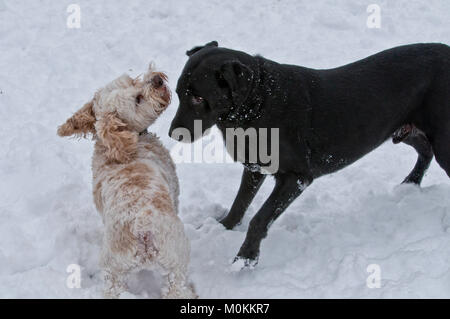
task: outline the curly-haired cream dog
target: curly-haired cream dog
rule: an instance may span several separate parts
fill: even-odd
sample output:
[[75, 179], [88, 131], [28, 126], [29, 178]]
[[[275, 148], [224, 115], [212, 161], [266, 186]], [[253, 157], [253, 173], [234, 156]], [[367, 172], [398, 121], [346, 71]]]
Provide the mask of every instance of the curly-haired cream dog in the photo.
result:
[[93, 192], [95, 204], [106, 226], [101, 261], [105, 274], [105, 297], [118, 297], [126, 288], [127, 275], [131, 272], [145, 269], [162, 270], [168, 281], [168, 285], [163, 292], [163, 298], [196, 298], [193, 288], [187, 281], [187, 271], [190, 249], [189, 242], [184, 232], [183, 224], [177, 216], [179, 188], [174, 164], [168, 152], [159, 141], [158, 137], [146, 130], [166, 108], [170, 102], [170, 91], [166, 84], [167, 77], [162, 73], [155, 72], [151, 65], [143, 79], [133, 79], [126, 75], [121, 76], [97, 92], [92, 100], [86, 104], [62, 125], [58, 129], [58, 136], [85, 136], [92, 134], [96, 142], [92, 161], [93, 177]]

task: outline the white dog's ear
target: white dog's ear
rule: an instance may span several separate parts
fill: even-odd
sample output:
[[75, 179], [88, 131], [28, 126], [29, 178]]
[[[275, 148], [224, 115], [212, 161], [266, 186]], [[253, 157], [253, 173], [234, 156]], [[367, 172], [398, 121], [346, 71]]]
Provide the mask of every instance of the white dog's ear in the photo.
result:
[[62, 137], [74, 135], [79, 136], [86, 137], [88, 133], [95, 134], [95, 129], [94, 125], [96, 120], [95, 115], [93, 109], [93, 102], [91, 101], [87, 103], [71, 117], [62, 125], [58, 127], [57, 134]]
[[122, 163], [126, 163], [132, 160], [137, 153], [138, 133], [130, 131], [126, 123], [119, 119], [116, 112], [112, 113], [108, 113], [104, 115], [95, 123], [95, 127], [98, 137], [106, 149], [106, 157], [111, 162]]

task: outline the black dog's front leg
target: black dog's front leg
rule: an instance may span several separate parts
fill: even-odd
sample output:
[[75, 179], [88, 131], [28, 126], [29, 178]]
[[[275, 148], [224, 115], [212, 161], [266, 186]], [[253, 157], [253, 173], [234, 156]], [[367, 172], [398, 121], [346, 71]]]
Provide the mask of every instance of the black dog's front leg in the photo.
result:
[[257, 172], [253, 172], [245, 167], [243, 173], [239, 190], [237, 195], [229, 212], [226, 217], [219, 221], [224, 225], [226, 229], [231, 229], [235, 227], [240, 222], [254, 197], [265, 179], [266, 175]]
[[262, 239], [266, 237], [270, 225], [278, 218], [294, 199], [298, 197], [303, 191], [312, 181], [311, 179], [300, 178], [296, 175], [292, 174], [280, 174], [275, 176], [276, 182], [274, 189], [269, 197], [261, 208], [250, 222], [245, 240], [238, 253], [234, 261], [244, 260], [243, 267], [253, 266], [257, 264], [259, 254], [260, 246]]

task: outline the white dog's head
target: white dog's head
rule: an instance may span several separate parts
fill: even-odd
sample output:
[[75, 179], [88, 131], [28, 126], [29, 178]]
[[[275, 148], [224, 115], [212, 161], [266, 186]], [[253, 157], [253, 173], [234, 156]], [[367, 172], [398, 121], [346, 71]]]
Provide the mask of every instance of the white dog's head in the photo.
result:
[[170, 103], [171, 94], [166, 82], [168, 77], [163, 73], [155, 71], [151, 64], [148, 71], [142, 78], [133, 79], [127, 75], [123, 75], [96, 92], [93, 99], [86, 104], [62, 125], [58, 129], [58, 136], [69, 136], [73, 135], [85, 137], [90, 134], [99, 139], [105, 148], [107, 158], [112, 162], [117, 162], [121, 163], [130, 161], [137, 150], [138, 135], [154, 122]]

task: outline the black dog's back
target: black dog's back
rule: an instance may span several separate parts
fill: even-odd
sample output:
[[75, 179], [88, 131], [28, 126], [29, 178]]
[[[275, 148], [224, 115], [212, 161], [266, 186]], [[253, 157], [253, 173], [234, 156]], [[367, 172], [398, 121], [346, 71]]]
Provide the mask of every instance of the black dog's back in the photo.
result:
[[[450, 122], [448, 88], [448, 80], [450, 73], [450, 48], [442, 44], [417, 44], [399, 47], [384, 51], [359, 61], [338, 68], [326, 70], [315, 70], [315, 80], [311, 87], [311, 125], [314, 129], [309, 136], [313, 151], [321, 156], [326, 153], [325, 161], [320, 158], [316, 158], [318, 174], [328, 173], [351, 163], [378, 146], [391, 136], [393, 132], [404, 124], [412, 123], [431, 136], [434, 128], [440, 122], [431, 119], [436, 112], [430, 112], [430, 108], [444, 108], [438, 111], [442, 117], [439, 121]], [[436, 94], [437, 106], [429, 105], [432, 94]], [[442, 85], [448, 89], [435, 92]]]

